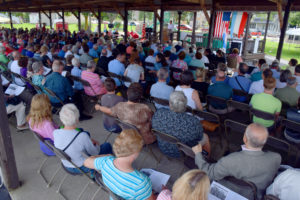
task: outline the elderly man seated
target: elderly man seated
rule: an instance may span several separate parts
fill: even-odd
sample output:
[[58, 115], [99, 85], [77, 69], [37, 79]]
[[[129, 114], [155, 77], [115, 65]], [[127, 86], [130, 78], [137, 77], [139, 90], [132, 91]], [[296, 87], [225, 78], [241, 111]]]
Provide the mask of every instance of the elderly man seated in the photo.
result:
[[199, 168], [207, 173], [211, 180], [215, 180], [218, 181], [228, 176], [232, 176], [238, 179], [253, 182], [256, 186], [258, 190], [258, 199], [261, 199], [265, 189], [269, 186], [276, 175], [279, 168], [281, 162], [281, 158], [279, 154], [273, 152], [265, 151], [261, 151], [266, 142], [268, 137], [268, 132], [266, 128], [258, 124], [250, 124], [247, 128], [243, 137], [244, 145], [242, 145], [242, 151], [232, 153], [222, 158], [216, 163], [212, 164], [207, 162], [201, 154], [203, 145], [199, 144], [193, 147], [193, 150], [196, 155], [195, 162]]
[[81, 78], [86, 81], [89, 82], [90, 86], [84, 86], [85, 93], [89, 96], [96, 96], [100, 98], [103, 94], [107, 93], [107, 92], [98, 74], [94, 73], [96, 68], [96, 64], [93, 60], [89, 60], [87, 64], [87, 69], [86, 71], [82, 71]]
[[[170, 96], [170, 95], [174, 90], [174, 88], [168, 85], [167, 85], [166, 81], [168, 77], [168, 71], [166, 68], [162, 68], [157, 72], [158, 82], [154, 84], [151, 86], [150, 95], [157, 98], [169, 100]], [[163, 108], [166, 108], [167, 107], [156, 103], [154, 104], [157, 109], [165, 107]]]
[[[69, 81], [63, 76], [61, 74], [64, 68], [64, 64], [60, 61], [59, 60], [55, 60], [52, 65], [52, 73], [46, 77], [46, 82], [45, 80], [44, 86], [52, 91], [64, 102], [69, 102], [69, 98], [73, 96], [73, 90], [71, 85]], [[58, 99], [49, 95], [48, 95], [52, 104], [55, 105], [59, 105], [60, 107], [59, 103], [60, 103]]]
[[[187, 105], [187, 99], [183, 92], [179, 91], [174, 91], [170, 96], [170, 101], [169, 105], [170, 109], [162, 108], [158, 110], [155, 113], [152, 119], [152, 128], [163, 133], [176, 137], [179, 141], [192, 147], [198, 143], [204, 145], [206, 151], [210, 152], [210, 147], [207, 135], [203, 133], [203, 129], [199, 119], [193, 116], [186, 113], [185, 112]], [[162, 140], [158, 137], [158, 144], [161, 151], [165, 154], [171, 157], [179, 157], [180, 153], [176, 145], [166, 142]]]
[[88, 54], [89, 52], [89, 47], [87, 45], [83, 45], [82, 47], [84, 52], [80, 57], [79, 59], [81, 64], [86, 65], [88, 61], [92, 60], [92, 57]]

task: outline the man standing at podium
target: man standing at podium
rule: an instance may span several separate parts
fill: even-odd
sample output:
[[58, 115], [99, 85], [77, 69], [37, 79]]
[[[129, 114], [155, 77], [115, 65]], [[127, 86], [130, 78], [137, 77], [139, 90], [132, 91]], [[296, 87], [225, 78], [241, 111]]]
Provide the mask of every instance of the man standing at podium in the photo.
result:
[[172, 21], [171, 19], [168, 25], [168, 30], [169, 36], [171, 41], [173, 41], [173, 37], [174, 25], [172, 22]]

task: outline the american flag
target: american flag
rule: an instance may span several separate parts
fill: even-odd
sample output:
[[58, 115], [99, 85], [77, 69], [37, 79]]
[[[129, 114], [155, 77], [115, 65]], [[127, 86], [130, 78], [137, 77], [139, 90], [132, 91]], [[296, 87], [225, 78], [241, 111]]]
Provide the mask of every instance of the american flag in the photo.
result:
[[228, 31], [228, 29], [230, 21], [231, 12], [217, 12], [215, 23], [214, 36], [214, 37], [221, 38], [223, 37], [223, 33]]
[[143, 23], [142, 32], [142, 38], [145, 38], [146, 32], [145, 27], [145, 23]]

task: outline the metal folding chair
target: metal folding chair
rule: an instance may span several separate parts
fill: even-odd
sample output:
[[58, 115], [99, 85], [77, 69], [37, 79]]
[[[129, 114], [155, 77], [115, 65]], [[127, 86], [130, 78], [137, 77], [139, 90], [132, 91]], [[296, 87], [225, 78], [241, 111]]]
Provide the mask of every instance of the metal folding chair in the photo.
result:
[[[226, 140], [227, 140], [229, 151], [230, 149], [230, 144], [234, 144], [240, 147], [243, 143], [243, 136], [247, 127], [247, 125], [231, 120], [227, 119], [229, 120], [225, 120], [224, 124], [225, 126]], [[238, 133], [238, 135], [235, 134], [235, 136], [235, 137], [230, 138], [229, 136], [234, 134], [235, 133]], [[232, 142], [232, 141], [236, 141], [237, 142]]]
[[196, 164], [195, 163], [195, 153], [193, 151], [191, 147], [187, 146], [187, 145], [180, 142], [177, 143], [178, 148], [182, 153], [184, 157], [184, 163], [189, 169], [193, 169], [197, 168]]
[[264, 198], [264, 200], [281, 200], [279, 198], [273, 195], [265, 195]]
[[276, 120], [276, 116], [275, 112], [274, 114], [266, 112], [252, 108], [250, 110], [251, 116], [255, 116], [255, 117], [264, 119], [265, 120], [270, 120], [274, 121], [274, 125], [273, 125], [276, 130], [277, 126]]
[[62, 106], [64, 105], [64, 102], [51, 90], [45, 87], [44, 86], [44, 90], [52, 97], [57, 99]]
[[265, 145], [264, 146], [263, 150], [265, 151], [267, 150], [279, 153], [280, 154], [282, 159], [282, 163], [288, 164], [290, 156], [291, 150], [290, 144], [287, 142], [283, 140], [270, 136], [269, 136]]
[[208, 111], [210, 106], [214, 107], [213, 106], [212, 104], [215, 104], [222, 105], [226, 106], [227, 111], [228, 113], [227, 100], [222, 98], [210, 95], [207, 95], [206, 97], [207, 107]]

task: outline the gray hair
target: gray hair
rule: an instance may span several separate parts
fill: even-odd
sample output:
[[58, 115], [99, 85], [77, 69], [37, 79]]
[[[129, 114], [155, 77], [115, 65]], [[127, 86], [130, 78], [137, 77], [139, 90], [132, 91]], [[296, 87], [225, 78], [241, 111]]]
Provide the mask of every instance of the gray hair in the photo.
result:
[[286, 69], [287, 70], [282, 71], [279, 78], [280, 82], [287, 82], [287, 79], [292, 76], [292, 74], [290, 70]]
[[72, 65], [78, 67], [80, 67], [80, 63], [79, 59], [78, 59], [74, 57], [71, 62], [72, 62]]
[[162, 68], [158, 70], [160, 71], [157, 72], [157, 76], [159, 80], [166, 80], [168, 77], [168, 70], [166, 68]]
[[32, 64], [32, 68], [34, 73], [38, 73], [43, 66], [43, 63], [41, 61], [37, 61]]
[[[256, 123], [251, 123], [253, 124], [248, 125], [245, 132], [245, 135], [250, 146], [254, 148], [263, 148], [263, 147], [267, 140], [268, 136], [268, 131], [265, 127], [261, 125]], [[261, 133], [262, 134], [265, 133], [266, 137], [261, 137]]]
[[187, 99], [183, 92], [181, 91], [176, 91], [172, 93], [171, 93], [169, 102], [169, 106], [171, 110], [175, 112], [180, 113], [184, 112], [186, 109], [187, 103]]
[[295, 77], [289, 77], [287, 80], [287, 85], [291, 86], [295, 84], [297, 81]]
[[73, 46], [71, 51], [73, 52], [71, 53], [77, 54], [78, 52], [78, 47], [75, 45]]
[[79, 119], [79, 111], [75, 105], [73, 104], [68, 104], [64, 105], [59, 113], [59, 116], [62, 123], [66, 126], [74, 126], [78, 123]]
[[96, 67], [96, 63], [92, 60], [91, 60], [87, 62], [87, 68], [91, 68]]
[[265, 69], [269, 69], [269, 65], [266, 63], [264, 63], [261, 67], [261, 71], [264, 71]]
[[54, 60], [53, 65], [52, 63], [52, 68], [53, 72], [59, 72], [61, 68], [62, 62], [58, 60]]

